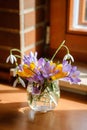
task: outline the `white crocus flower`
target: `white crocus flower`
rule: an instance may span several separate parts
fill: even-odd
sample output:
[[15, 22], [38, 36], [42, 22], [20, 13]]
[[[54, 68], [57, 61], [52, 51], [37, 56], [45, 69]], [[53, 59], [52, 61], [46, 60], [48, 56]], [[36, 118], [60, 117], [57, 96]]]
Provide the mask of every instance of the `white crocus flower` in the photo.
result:
[[19, 77], [14, 81], [13, 86], [14, 87], [18, 86], [16, 85], [20, 83], [23, 87], [26, 87], [25, 83], [22, 79], [22, 78]]
[[65, 55], [63, 59], [64, 60], [72, 60], [70, 61], [74, 62], [74, 59], [72, 55], [68, 53], [68, 54]]
[[12, 64], [17, 61], [16, 57], [12, 54], [11, 54], [7, 57], [6, 62], [7, 63], [10, 61]]

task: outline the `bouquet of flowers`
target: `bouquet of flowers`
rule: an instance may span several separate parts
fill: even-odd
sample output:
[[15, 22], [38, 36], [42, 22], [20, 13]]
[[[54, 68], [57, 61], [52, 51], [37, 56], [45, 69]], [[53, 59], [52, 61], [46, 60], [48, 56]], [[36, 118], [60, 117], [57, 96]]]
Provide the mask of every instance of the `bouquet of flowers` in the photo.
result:
[[[76, 66], [72, 66], [71, 63], [72, 62], [74, 62], [74, 59], [70, 53], [68, 48], [65, 44], [64, 46], [65, 41], [63, 41], [60, 46], [59, 46], [51, 59], [49, 60], [46, 58], [42, 58], [42, 57], [38, 59], [37, 56], [37, 52], [34, 53], [32, 52], [31, 51], [29, 55], [24, 55], [23, 58], [21, 56], [17, 55], [13, 55], [13, 52], [16, 51], [21, 53], [20, 50], [16, 49], [14, 49], [10, 50], [10, 55], [7, 59], [6, 62], [10, 62], [9, 61], [13, 64], [14, 62], [16, 66], [16, 69], [15, 67], [17, 79], [15, 80], [13, 85], [15, 86], [20, 82], [24, 87], [26, 86], [24, 80], [22, 79], [26, 79], [28, 82], [29, 99], [29, 103], [31, 104], [34, 98], [34, 101], [40, 100], [40, 99], [44, 94], [46, 98], [47, 95], [51, 95], [48, 97], [51, 98], [55, 105], [56, 104], [57, 106], [57, 102], [55, 98], [55, 95], [58, 96], [58, 86], [56, 87], [55, 81], [62, 79], [71, 83], [75, 83], [76, 84], [80, 82], [79, 76], [80, 74], [80, 72], [78, 71]], [[67, 53], [64, 57], [62, 63], [57, 63], [53, 62], [54, 58], [58, 52], [62, 47], [65, 47], [67, 51]], [[17, 60], [18, 58], [22, 58], [22, 63], [20, 64], [18, 64]], [[46, 104], [46, 101], [45, 102]]]

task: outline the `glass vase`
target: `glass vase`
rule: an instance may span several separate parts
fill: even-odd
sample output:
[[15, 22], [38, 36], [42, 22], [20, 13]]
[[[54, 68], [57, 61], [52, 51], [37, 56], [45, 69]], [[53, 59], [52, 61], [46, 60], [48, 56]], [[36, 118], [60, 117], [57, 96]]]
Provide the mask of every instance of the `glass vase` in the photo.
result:
[[34, 84], [29, 84], [27, 88], [28, 103], [29, 107], [33, 110], [39, 112], [45, 112], [55, 109], [55, 108], [58, 104], [58, 100], [60, 97], [60, 91], [59, 84], [58, 80], [54, 81], [50, 81], [47, 85], [43, 92], [39, 94], [32, 94], [32, 85]]

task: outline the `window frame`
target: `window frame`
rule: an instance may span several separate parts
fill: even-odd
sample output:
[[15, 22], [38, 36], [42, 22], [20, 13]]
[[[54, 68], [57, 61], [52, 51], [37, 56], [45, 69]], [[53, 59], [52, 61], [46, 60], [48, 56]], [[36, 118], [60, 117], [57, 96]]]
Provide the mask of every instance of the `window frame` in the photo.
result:
[[85, 28], [79, 28], [79, 25], [84, 26], [82, 27], [86, 26], [86, 28], [87, 28], [87, 21], [84, 20], [85, 16], [84, 11], [85, 13], [85, 8], [84, 10], [85, 4], [83, 4], [87, 1], [85, 0], [79, 0], [80, 2], [79, 6], [79, 10], [78, 13], [79, 11], [78, 18], [79, 16], [78, 21], [78, 29], [73, 27], [73, 17], [72, 16], [74, 15], [73, 12], [74, 0], [68, 0], [68, 4], [67, 15], [68, 13], [67, 18], [67, 30], [66, 28], [67, 33], [75, 34], [79, 35], [79, 34], [83, 35], [87, 35], [87, 29], [84, 29]]
[[86, 3], [87, 1], [85, 0], [80, 0], [79, 9], [79, 20], [78, 18], [79, 22], [78, 20], [79, 24], [86, 25], [87, 25], [87, 20], [85, 20], [86, 10], [85, 11], [86, 7]]

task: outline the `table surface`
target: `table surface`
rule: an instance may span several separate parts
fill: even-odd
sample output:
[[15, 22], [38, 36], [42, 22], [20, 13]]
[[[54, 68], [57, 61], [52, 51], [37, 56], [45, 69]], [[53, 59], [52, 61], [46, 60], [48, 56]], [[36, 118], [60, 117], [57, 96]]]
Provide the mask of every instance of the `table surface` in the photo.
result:
[[57, 106], [55, 110], [45, 113], [33, 113], [35, 112], [29, 109], [27, 102], [27, 96], [26, 91], [25, 89], [17, 88], [13, 88], [13, 87], [1, 84], [0, 85], [0, 130], [87, 130], [87, 97], [71, 93], [65, 92], [61, 92], [61, 97], [59, 100], [58, 106]]

